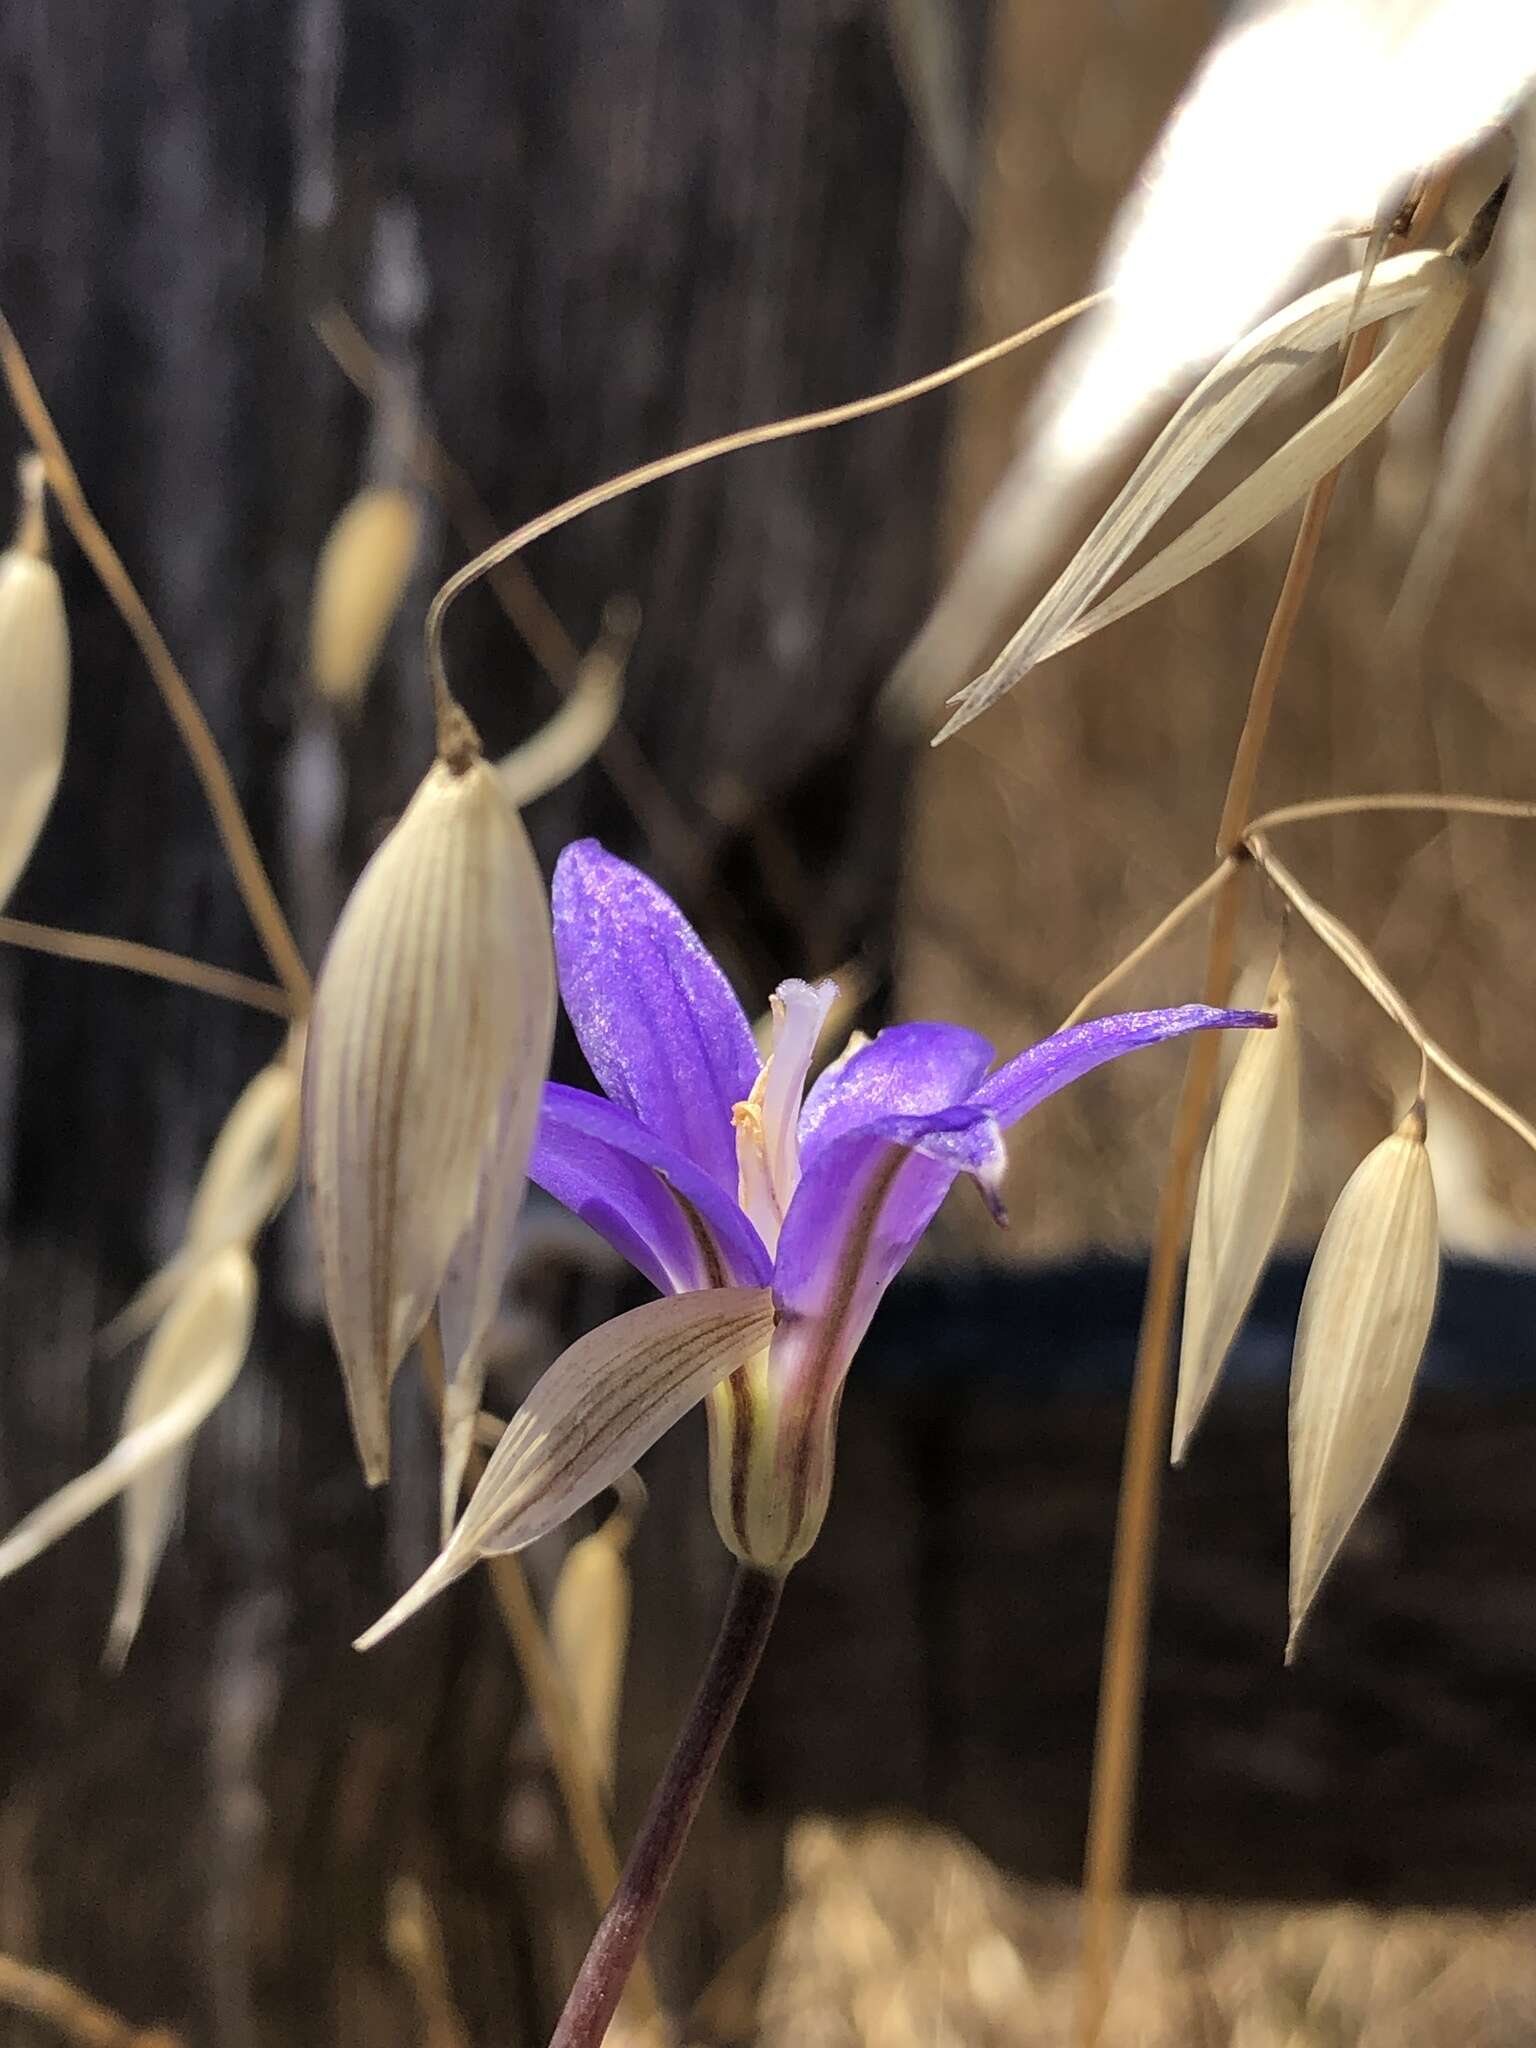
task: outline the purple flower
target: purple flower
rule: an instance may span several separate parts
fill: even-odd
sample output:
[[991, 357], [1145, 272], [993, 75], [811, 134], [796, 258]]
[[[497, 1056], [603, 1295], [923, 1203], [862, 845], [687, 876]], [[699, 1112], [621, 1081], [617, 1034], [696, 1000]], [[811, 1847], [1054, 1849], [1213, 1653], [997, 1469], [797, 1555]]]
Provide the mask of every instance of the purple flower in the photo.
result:
[[666, 1294], [724, 1286], [770, 1286], [777, 1324], [767, 1349], [710, 1393], [712, 1495], [722, 1538], [745, 1561], [781, 1570], [805, 1554], [819, 1530], [828, 1500], [836, 1413], [848, 1369], [878, 1303], [959, 1174], [971, 1174], [997, 1215], [1005, 1130], [1047, 1096], [1120, 1053], [1209, 1026], [1270, 1024], [1269, 1016], [1192, 1006], [1098, 1019], [1054, 1035], [991, 1073], [993, 1049], [972, 1031], [936, 1022], [895, 1026], [833, 1064], [805, 1095], [805, 1084], [835, 987], [787, 980], [773, 996], [773, 1051], [761, 1064], [746, 1016], [719, 967], [671, 899], [644, 875], [588, 839], [566, 848], [554, 873], [553, 906], [557, 965], [564, 1003], [604, 1098], [557, 1084], [548, 1086], [529, 1176], [586, 1221]]
[[773, 1049], [760, 1061], [748, 1020], [718, 965], [672, 900], [642, 873], [587, 839], [566, 848], [555, 870], [552, 903], [560, 992], [602, 1094], [549, 1084], [528, 1174], [626, 1257], [665, 1297], [591, 1332], [551, 1367], [513, 1421], [442, 1556], [362, 1642], [374, 1642], [481, 1555], [523, 1547], [596, 1495], [702, 1397], [709, 1397], [712, 1505], [723, 1541], [747, 1564], [782, 1573], [810, 1549], [826, 1512], [839, 1396], [876, 1306], [959, 1174], [970, 1174], [995, 1212], [1006, 1157], [1002, 1134], [1040, 1101], [1100, 1064], [1140, 1047], [1209, 1027], [1272, 1025], [1270, 1015], [1192, 1006], [1102, 1018], [1061, 1031], [992, 1071], [992, 1047], [971, 1031], [941, 1023], [898, 1024], [851, 1051], [804, 1089], [835, 987], [788, 980], [773, 995]]

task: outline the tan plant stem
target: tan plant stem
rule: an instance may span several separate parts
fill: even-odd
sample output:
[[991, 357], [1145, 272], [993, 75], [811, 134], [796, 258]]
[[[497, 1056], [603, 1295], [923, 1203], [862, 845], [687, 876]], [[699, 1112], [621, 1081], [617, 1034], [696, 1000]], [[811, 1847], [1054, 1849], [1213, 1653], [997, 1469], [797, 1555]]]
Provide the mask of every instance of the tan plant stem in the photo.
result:
[[[564, 1679], [550, 1645], [520, 1558], [513, 1554], [486, 1559], [496, 1604], [554, 1773], [574, 1848], [595, 1908], [601, 1916], [614, 1892], [621, 1874], [597, 1774]], [[640, 2024], [659, 2024], [661, 2009], [653, 1975], [642, 1955], [631, 1974], [629, 1996]], [[436, 1403], [441, 1406], [446, 1368], [436, 1317], [430, 1319], [419, 1340], [425, 1379]], [[476, 1446], [466, 1472], [466, 1486], [472, 1490], [484, 1470], [485, 1452]]]
[[[601, 764], [662, 862], [680, 879], [697, 878], [707, 866], [707, 851], [622, 720], [607, 736], [597, 754]], [[568, 691], [582, 664], [581, 652], [521, 561], [508, 560], [487, 573], [492, 592], [506, 617], [557, 688]], [[404, 454], [422, 483], [441, 502], [461, 540], [475, 554], [495, 545], [502, 531], [464, 470], [429, 432], [418, 428]], [[385, 366], [349, 315], [337, 305], [318, 314], [312, 328], [341, 371], [362, 395], [376, 402], [382, 388]]]
[[442, 650], [443, 625], [449, 608], [464, 591], [540, 538], [616, 498], [726, 455], [860, 419], [902, 405], [970, 374], [1037, 339], [1098, 303], [1104, 294], [1094, 293], [995, 343], [901, 386], [847, 403], [737, 431], [644, 464], [576, 495], [508, 534], [453, 574], [438, 590], [429, 609], [426, 624], [427, 664], [435, 692], [447, 692]]
[[1297, 913], [1387, 1014], [1404, 1030], [1420, 1052], [1421, 1060], [1437, 1070], [1536, 1151], [1536, 1127], [1467, 1070], [1425, 1030], [1408, 1003], [1357, 935], [1331, 912], [1325, 909], [1259, 836], [1247, 841], [1254, 861]]
[[[490, 579], [497, 599], [507, 618], [545, 672], [558, 683], [568, 679], [582, 657], [579, 649], [523, 564], [512, 561], [501, 565]], [[476, 553], [495, 543], [500, 531], [467, 474], [428, 430], [417, 427], [401, 453], [422, 484], [442, 504], [462, 540]], [[349, 314], [339, 305], [329, 305], [312, 320], [313, 332], [346, 378], [361, 395], [377, 403], [383, 383], [385, 365]]]
[[52, 2025], [78, 2048], [181, 2048], [179, 2037], [165, 2028], [139, 2029], [121, 2015], [95, 2001], [68, 1979], [0, 1953], [0, 2003]]
[[18, 414], [44, 462], [50, 488], [64, 518], [136, 642], [184, 744], [211, 811], [237, 885], [274, 972], [287, 991], [294, 1013], [305, 1014], [312, 994], [308, 973], [259, 853], [227, 765], [202, 712], [119, 555], [92, 511], [10, 323], [0, 314], [0, 365]]
[[1473, 794], [1422, 792], [1387, 792], [1310, 800], [1278, 807], [1250, 820], [1242, 835], [1245, 841], [1276, 828], [1330, 818], [1392, 812], [1479, 816], [1513, 820], [1536, 820], [1536, 800], [1503, 798]]
[[1171, 909], [1156, 926], [1111, 968], [1079, 1001], [1056, 1028], [1064, 1031], [1083, 1019], [1140, 964], [1170, 938], [1192, 914], [1206, 903], [1226, 881], [1234, 857], [1229, 855]]
[[[1078, 2034], [1079, 2048], [1097, 2048], [1109, 2000], [1129, 1860], [1145, 1681], [1146, 1641], [1171, 1392], [1171, 1338], [1193, 1180], [1218, 1067], [1219, 1044], [1215, 1034], [1199, 1034], [1190, 1047], [1155, 1222], [1148, 1281], [1137, 1348], [1120, 1487], [1094, 1755], [1085, 1861]], [[1336, 469], [1317, 481], [1307, 499], [1252, 684], [1218, 827], [1217, 854], [1224, 862], [1237, 844], [1249, 814], [1283, 667], [1309, 583], [1340, 472]], [[1203, 991], [1206, 1003], [1222, 1004], [1232, 983], [1242, 872], [1229, 865], [1212, 909]], [[1346, 352], [1340, 389], [1367, 368], [1380, 328], [1357, 332]]]
[[0, 943], [65, 959], [124, 969], [287, 1018], [293, 1014], [292, 1004], [284, 988], [156, 947], [97, 934], [83, 933], [0, 915]]

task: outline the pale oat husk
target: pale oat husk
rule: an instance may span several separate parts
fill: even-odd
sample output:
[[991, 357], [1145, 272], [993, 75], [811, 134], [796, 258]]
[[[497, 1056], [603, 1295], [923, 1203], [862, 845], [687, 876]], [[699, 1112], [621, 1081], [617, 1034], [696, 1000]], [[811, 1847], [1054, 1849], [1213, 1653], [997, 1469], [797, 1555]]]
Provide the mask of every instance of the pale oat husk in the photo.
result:
[[231, 1247], [203, 1263], [191, 1275], [155, 1331], [130, 1388], [118, 1442], [107, 1456], [34, 1509], [0, 1544], [0, 1579], [15, 1572], [126, 1488], [143, 1488], [125, 1521], [123, 1582], [113, 1640], [125, 1650], [172, 1518], [184, 1460], [192, 1435], [232, 1387], [248, 1351], [255, 1313], [256, 1274], [248, 1253]]
[[633, 1515], [621, 1506], [596, 1530], [574, 1543], [562, 1563], [550, 1602], [548, 1626], [551, 1646], [559, 1665], [600, 1786], [610, 1793], [614, 1782], [620, 1709], [631, 1619], [631, 1587], [626, 1555], [633, 1533]]
[[[388, 1476], [390, 1388], [398, 1366], [432, 1310], [457, 1244], [472, 1225], [489, 1174], [504, 1193], [520, 1185], [552, 1038], [555, 994], [548, 904], [526, 832], [498, 777], [470, 742], [455, 765], [439, 760], [364, 871], [342, 915], [319, 977], [304, 1069], [302, 1153], [325, 1302], [339, 1355], [361, 1462], [371, 1485]], [[500, 1256], [501, 1237], [487, 1231], [488, 1256]]]
[[183, 1242], [171, 1258], [138, 1291], [101, 1334], [101, 1348], [109, 1353], [138, 1336], [158, 1318], [195, 1264], [228, 1245], [250, 1246], [291, 1193], [296, 1174], [299, 1144], [299, 1045], [294, 1045], [287, 1056], [261, 1069], [242, 1091], [214, 1143], [190, 1206]]
[[1202, 1166], [1192, 1226], [1172, 1446], [1173, 1464], [1181, 1464], [1277, 1240], [1288, 1201], [1296, 1162], [1300, 1109], [1299, 1033], [1292, 990], [1283, 962], [1277, 962], [1262, 1006], [1276, 1014], [1274, 1030], [1246, 1033], [1222, 1095]]
[[[958, 707], [938, 736], [942, 740], [978, 716], [1036, 666], [1200, 572], [1297, 502], [1385, 419], [1436, 357], [1468, 293], [1468, 269], [1457, 258], [1435, 251], [1417, 251], [1377, 264], [1371, 272], [1333, 280], [1274, 316], [1223, 358], [1179, 409], [1057, 581], [987, 670], [952, 699]], [[1345, 333], [1399, 314], [1407, 316], [1373, 363], [1230, 493], [1102, 602], [1093, 601], [1168, 509], [1250, 417], [1305, 370], [1329, 361]]]
[[4, 907], [30, 857], [52, 805], [65, 758], [70, 690], [70, 653], [68, 627], [59, 580], [48, 558], [42, 499], [42, 472], [34, 456], [20, 465], [23, 506], [16, 541], [0, 555], [0, 910]]
[[395, 485], [373, 485], [359, 491], [337, 517], [321, 549], [312, 590], [309, 657], [311, 678], [323, 698], [347, 711], [355, 710], [363, 697], [394, 618], [404, 598], [420, 544], [422, 525], [421, 507], [414, 493]]
[[1397, 1130], [1373, 1150], [1347, 1183], [1322, 1233], [1304, 1293], [1293, 1361], [1290, 1404], [1291, 1535], [1289, 1662], [1294, 1655], [1301, 1627], [1340, 1546], [1382, 1471], [1405, 1416], [1432, 1319], [1438, 1282], [1440, 1248], [1433, 1177], [1426, 1145], [1424, 1107], [1417, 1102]]

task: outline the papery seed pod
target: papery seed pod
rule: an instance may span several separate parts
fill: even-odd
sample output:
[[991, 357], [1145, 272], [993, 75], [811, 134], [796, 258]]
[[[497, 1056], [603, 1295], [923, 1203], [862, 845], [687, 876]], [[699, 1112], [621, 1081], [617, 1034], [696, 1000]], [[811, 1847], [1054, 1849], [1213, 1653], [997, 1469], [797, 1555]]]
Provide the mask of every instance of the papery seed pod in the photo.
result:
[[[631, 1617], [631, 1591], [626, 1553], [634, 1531], [634, 1513], [622, 1505], [596, 1530], [575, 1542], [563, 1560], [549, 1605], [550, 1645], [562, 1672], [599, 1784], [610, 1792], [614, 1781], [619, 1715]], [[635, 1493], [643, 1499], [643, 1491], [635, 1481]]]
[[256, 1301], [256, 1275], [248, 1253], [231, 1247], [196, 1268], [156, 1329], [130, 1387], [118, 1442], [103, 1460], [66, 1485], [24, 1518], [0, 1545], [0, 1579], [11, 1575], [125, 1489], [145, 1488], [125, 1522], [124, 1589], [113, 1637], [130, 1636], [150, 1580], [172, 1516], [182, 1466], [192, 1435], [233, 1386], [249, 1347]]
[[[390, 1384], [433, 1307], [455, 1246], [470, 1224], [508, 1097], [539, 1096], [547, 1071], [556, 997], [547, 897], [522, 822], [470, 737], [456, 758], [433, 766], [404, 815], [368, 863], [343, 912], [319, 976], [304, 1067], [301, 1152], [327, 1312], [338, 1350], [360, 1458], [371, 1485], [388, 1476]], [[532, 1117], [519, 1112], [512, 1121], [531, 1137]]]
[[0, 908], [4, 907], [29, 858], [50, 809], [64, 763], [71, 673], [68, 628], [58, 577], [47, 557], [42, 466], [32, 455], [19, 464], [22, 510], [15, 541], [0, 557]]
[[1172, 1446], [1173, 1464], [1181, 1464], [1277, 1239], [1289, 1197], [1296, 1159], [1299, 1118], [1299, 1038], [1291, 986], [1283, 962], [1277, 962], [1263, 1005], [1277, 1017], [1273, 1031], [1245, 1033], [1223, 1093], [1203, 1161], [1192, 1226]]
[[1403, 1421], [1432, 1320], [1439, 1271], [1439, 1242], [1433, 1177], [1425, 1141], [1425, 1112], [1418, 1102], [1392, 1136], [1376, 1147], [1348, 1181], [1322, 1233], [1304, 1292], [1292, 1371], [1289, 1426], [1291, 1487], [1290, 1662], [1304, 1619], [1339, 1548], [1381, 1472]]
[[101, 1347], [109, 1353], [143, 1332], [162, 1312], [195, 1263], [230, 1244], [249, 1247], [291, 1192], [297, 1169], [299, 1137], [299, 1070], [301, 1047], [296, 1042], [286, 1057], [262, 1068], [241, 1093], [215, 1141], [190, 1206], [183, 1242], [169, 1261], [146, 1282], [102, 1334]]
[[328, 701], [348, 711], [357, 708], [407, 588], [420, 543], [423, 516], [416, 495], [400, 486], [379, 485], [362, 488], [339, 514], [321, 549], [312, 590], [310, 629], [310, 672], [316, 687]]

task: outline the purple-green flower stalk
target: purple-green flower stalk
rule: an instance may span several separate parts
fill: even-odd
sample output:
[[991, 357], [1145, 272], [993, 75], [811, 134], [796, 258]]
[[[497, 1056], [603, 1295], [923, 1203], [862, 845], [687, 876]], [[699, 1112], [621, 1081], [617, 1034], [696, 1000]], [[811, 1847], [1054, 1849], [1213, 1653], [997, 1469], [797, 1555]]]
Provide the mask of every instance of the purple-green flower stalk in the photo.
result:
[[829, 1504], [837, 1413], [848, 1370], [877, 1305], [958, 1176], [970, 1175], [1000, 1221], [1005, 1131], [1050, 1094], [1124, 1052], [1207, 1028], [1271, 1026], [1268, 1014], [1192, 1005], [1098, 1019], [1061, 1031], [994, 1070], [992, 1048], [974, 1032], [938, 1022], [894, 1026], [839, 1058], [805, 1089], [836, 988], [786, 980], [773, 995], [771, 1051], [761, 1059], [747, 1018], [722, 971], [672, 900], [642, 873], [589, 840], [567, 847], [556, 868], [551, 902], [560, 993], [602, 1094], [548, 1084], [528, 1174], [651, 1279], [663, 1297], [586, 1335], [549, 1368], [508, 1428], [441, 1556], [358, 1645], [368, 1648], [484, 1555], [521, 1549], [595, 1497], [701, 1398], [709, 1398], [711, 1498], [718, 1531], [741, 1564], [711, 1664], [554, 2038], [558, 2048], [593, 2048], [601, 2041], [764, 1645], [786, 1573], [813, 1545]]

